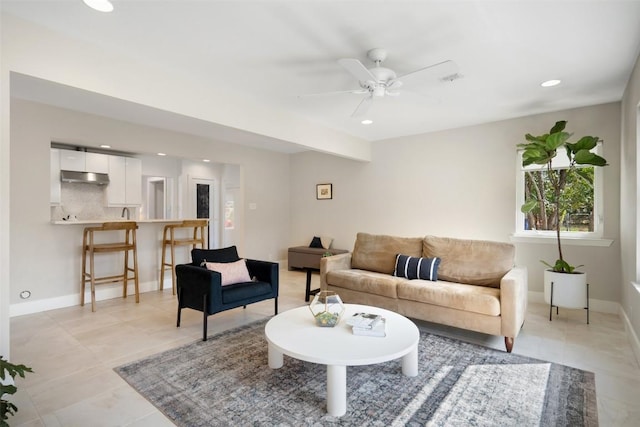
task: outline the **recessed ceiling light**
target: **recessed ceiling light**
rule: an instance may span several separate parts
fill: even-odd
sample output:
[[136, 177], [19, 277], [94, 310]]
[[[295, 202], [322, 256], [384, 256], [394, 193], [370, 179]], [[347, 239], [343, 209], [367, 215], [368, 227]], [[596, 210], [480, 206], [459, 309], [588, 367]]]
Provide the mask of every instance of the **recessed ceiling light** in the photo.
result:
[[550, 87], [558, 85], [561, 83], [561, 80], [555, 79], [551, 79], [553, 80], [548, 80], [541, 83], [541, 86], [544, 87]]
[[361, 123], [364, 125], [368, 125], [373, 123], [373, 121], [369, 119], [366, 119], [361, 121]]
[[202, 159], [204, 160], [202, 161], [207, 163], [211, 161], [208, 159]]
[[102, 144], [101, 146], [100, 144], [100, 148], [104, 148], [107, 149], [111, 148], [111, 146], [106, 144]]
[[161, 152], [157, 153], [158, 156], [166, 156], [166, 154]]
[[114, 8], [113, 4], [108, 0], [83, 0], [86, 5], [94, 9], [95, 10], [102, 12], [111, 12], [115, 9]]

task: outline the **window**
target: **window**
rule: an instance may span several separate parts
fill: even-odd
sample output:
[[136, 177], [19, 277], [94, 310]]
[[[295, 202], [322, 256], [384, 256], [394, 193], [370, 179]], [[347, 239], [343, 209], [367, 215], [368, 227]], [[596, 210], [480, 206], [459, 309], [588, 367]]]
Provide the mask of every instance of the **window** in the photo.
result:
[[[529, 165], [523, 169], [521, 151], [517, 155], [516, 212], [516, 235], [535, 236], [555, 236], [555, 228], [558, 220], [561, 225], [561, 233], [567, 238], [598, 238], [602, 236], [602, 226], [603, 222], [602, 205], [603, 168], [590, 166], [569, 168], [569, 161], [564, 152], [558, 151], [557, 156], [554, 160], [554, 174], [550, 176], [545, 166]], [[548, 205], [545, 209], [539, 207], [527, 214], [521, 212], [520, 207], [530, 199], [536, 199], [551, 203], [555, 202], [555, 196], [549, 185], [549, 179], [560, 179], [569, 191], [563, 191], [562, 205], [567, 209], [558, 216]], [[602, 148], [599, 143], [594, 152], [600, 155]]]

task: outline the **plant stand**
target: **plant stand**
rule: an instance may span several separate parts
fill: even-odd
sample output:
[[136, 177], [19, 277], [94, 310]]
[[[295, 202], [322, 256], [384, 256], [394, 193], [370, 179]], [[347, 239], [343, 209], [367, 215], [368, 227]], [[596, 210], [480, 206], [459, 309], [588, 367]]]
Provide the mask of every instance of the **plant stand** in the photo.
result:
[[549, 320], [552, 321], [552, 310], [555, 306], [557, 315], [559, 312], [559, 307], [578, 309], [582, 308], [586, 310], [587, 318], [587, 324], [590, 324], [589, 313], [589, 285], [586, 281], [586, 273], [573, 274], [557, 273], [547, 270], [545, 273], [545, 301], [549, 303]]

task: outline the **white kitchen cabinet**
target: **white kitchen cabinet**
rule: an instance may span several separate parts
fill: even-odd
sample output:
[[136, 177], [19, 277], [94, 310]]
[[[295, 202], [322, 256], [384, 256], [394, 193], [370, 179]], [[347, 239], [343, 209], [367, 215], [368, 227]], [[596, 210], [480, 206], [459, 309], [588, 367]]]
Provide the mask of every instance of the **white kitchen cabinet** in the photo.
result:
[[107, 187], [107, 202], [108, 206], [134, 206], [142, 204], [141, 160], [134, 158], [110, 155], [108, 158], [108, 165], [110, 182]]
[[60, 158], [59, 156], [60, 161], [59, 168], [62, 170], [85, 172], [86, 162], [86, 152], [80, 151], [60, 149], [59, 152]]
[[127, 205], [142, 205], [142, 163], [140, 159], [126, 157], [126, 186], [125, 197]]
[[83, 172], [105, 173], [109, 173], [109, 165], [108, 160], [109, 156], [105, 154], [72, 150], [58, 149], [59, 153], [59, 169], [64, 170]]
[[105, 154], [88, 152], [86, 154], [85, 172], [104, 173], [109, 173], [109, 156]]
[[61, 192], [60, 169], [60, 150], [53, 148], [50, 151], [50, 205], [59, 205], [61, 202]]

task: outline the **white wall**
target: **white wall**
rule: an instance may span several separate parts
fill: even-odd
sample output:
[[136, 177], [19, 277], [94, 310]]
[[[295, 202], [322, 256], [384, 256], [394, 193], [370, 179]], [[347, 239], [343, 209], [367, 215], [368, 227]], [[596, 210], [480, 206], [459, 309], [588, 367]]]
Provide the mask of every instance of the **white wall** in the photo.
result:
[[[205, 156], [215, 162], [240, 164], [245, 170], [245, 196], [260, 207], [245, 216], [246, 239], [241, 255], [259, 259], [282, 259], [289, 240], [289, 212], [288, 155], [211, 141], [186, 135], [85, 114], [21, 100], [11, 100], [11, 179], [10, 197], [11, 267], [9, 284], [11, 304], [21, 304], [18, 293], [25, 288], [33, 292], [29, 302], [67, 297], [79, 292], [82, 226], [52, 225], [49, 216], [49, 149], [51, 141], [70, 142], [85, 146], [95, 146], [106, 143], [119, 150], [150, 154], [159, 151], [178, 157], [191, 157], [194, 165], [202, 165], [201, 158]], [[159, 269], [159, 244], [161, 226], [141, 225], [138, 234], [138, 243], [146, 243], [150, 249], [139, 254], [141, 283], [157, 283]]]
[[[604, 156], [611, 164], [605, 168], [605, 215], [604, 236], [615, 241], [610, 247], [563, 246], [566, 258], [575, 264], [585, 264], [591, 286], [591, 298], [617, 302], [620, 297], [619, 205], [620, 103], [603, 105], [528, 117], [421, 135], [394, 139], [373, 143], [372, 163], [362, 163], [311, 152], [291, 155], [291, 245], [308, 244], [314, 235], [334, 236], [334, 247], [352, 250], [357, 231], [406, 236], [422, 236], [428, 234], [452, 237], [509, 241], [515, 226], [515, 208], [516, 144], [523, 142], [525, 133], [541, 134], [548, 131], [556, 120], [568, 119], [568, 130], [578, 135], [599, 135], [604, 141]], [[553, 261], [557, 257], [554, 244], [517, 243], [516, 263], [529, 267], [530, 291], [542, 292], [542, 259]], [[315, 200], [315, 186], [319, 183], [333, 183], [333, 200]]]
[[640, 144], [640, 131], [638, 124], [640, 117], [639, 109], [640, 103], [640, 56], [636, 63], [623, 97], [622, 106], [622, 134], [621, 167], [621, 227], [623, 231], [621, 236], [622, 284], [622, 306], [626, 317], [635, 336], [636, 354], [640, 360], [640, 351], [638, 340], [640, 333], [640, 294], [633, 283], [640, 283], [640, 274], [638, 270], [640, 251], [639, 225], [640, 213], [638, 206], [640, 202], [639, 185], [638, 148]]

